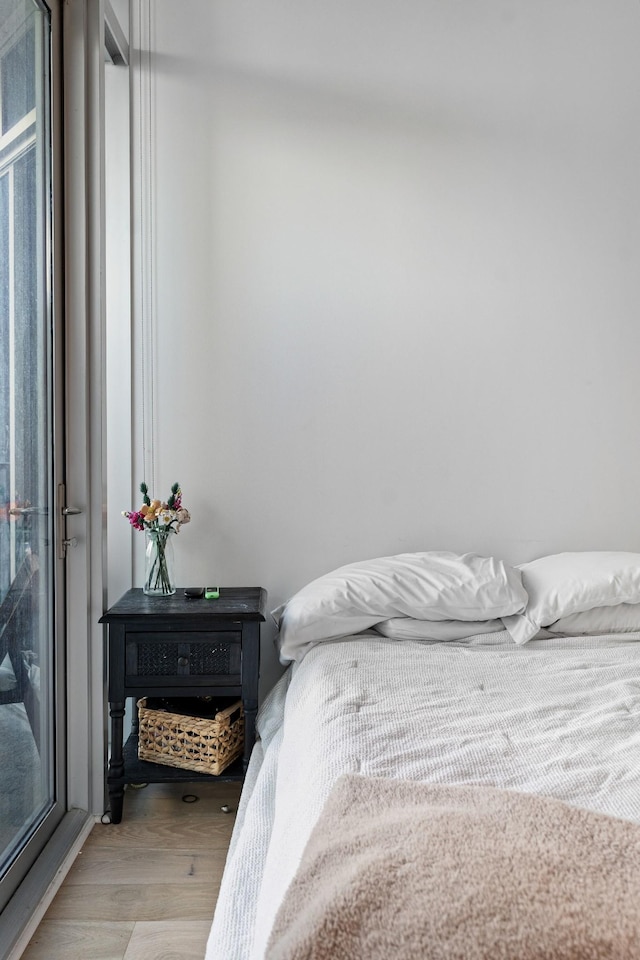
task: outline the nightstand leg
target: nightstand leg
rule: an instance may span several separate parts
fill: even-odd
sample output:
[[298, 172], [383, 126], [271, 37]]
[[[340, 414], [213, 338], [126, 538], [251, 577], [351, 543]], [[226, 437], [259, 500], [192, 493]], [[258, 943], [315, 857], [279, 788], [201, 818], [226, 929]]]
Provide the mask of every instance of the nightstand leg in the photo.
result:
[[131, 698], [132, 716], [131, 728], [131, 732], [137, 736], [139, 732], [139, 714], [137, 706], [136, 698]]
[[123, 778], [124, 774], [123, 745], [123, 720], [125, 713], [125, 702], [110, 702], [111, 732], [111, 753], [107, 778], [109, 794], [111, 823], [116, 824], [121, 823], [123, 806], [124, 788]]
[[246, 773], [248, 766], [252, 750], [255, 743], [255, 733], [257, 708], [245, 708], [245, 741], [243, 761], [243, 772]]

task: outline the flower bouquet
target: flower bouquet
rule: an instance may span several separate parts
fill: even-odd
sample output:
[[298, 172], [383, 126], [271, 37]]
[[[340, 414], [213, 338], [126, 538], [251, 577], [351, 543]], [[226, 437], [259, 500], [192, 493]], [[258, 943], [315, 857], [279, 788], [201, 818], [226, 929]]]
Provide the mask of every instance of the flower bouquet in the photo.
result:
[[169, 498], [166, 502], [150, 498], [147, 485], [143, 482], [139, 487], [143, 497], [143, 504], [138, 511], [124, 511], [123, 515], [127, 518], [134, 529], [144, 531], [146, 537], [144, 593], [150, 595], [172, 595], [176, 589], [173, 573], [172, 550], [171, 536], [178, 533], [181, 526], [190, 521], [190, 514], [182, 504], [182, 492], [178, 483], [173, 484]]

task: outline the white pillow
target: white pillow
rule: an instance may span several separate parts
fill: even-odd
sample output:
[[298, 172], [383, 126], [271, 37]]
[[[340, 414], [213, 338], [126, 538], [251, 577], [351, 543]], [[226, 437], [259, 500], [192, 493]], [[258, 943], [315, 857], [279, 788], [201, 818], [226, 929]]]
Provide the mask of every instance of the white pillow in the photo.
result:
[[483, 621], [444, 620], [439, 621], [419, 620], [406, 617], [389, 619], [375, 625], [375, 631], [388, 638], [400, 640], [416, 640], [457, 641], [481, 634], [500, 632], [504, 631], [502, 619], [494, 619]]
[[392, 617], [410, 617], [421, 620], [489, 620], [525, 610], [527, 598], [518, 571], [497, 559], [480, 557], [474, 554], [457, 555], [449, 552], [410, 553], [358, 562], [342, 567], [311, 582], [272, 613], [279, 630], [280, 657], [283, 662], [302, 659], [306, 648], [311, 644], [357, 633]]
[[600, 551], [565, 553], [545, 557], [519, 566], [524, 587], [530, 599], [524, 614], [503, 617], [504, 626], [517, 644], [524, 644], [533, 637], [540, 629], [570, 615], [598, 607], [640, 602], [640, 553]]
[[596, 636], [620, 633], [640, 633], [640, 603], [622, 603], [615, 606], [606, 606], [576, 613], [560, 619], [549, 625], [546, 629], [551, 633], [564, 636]]

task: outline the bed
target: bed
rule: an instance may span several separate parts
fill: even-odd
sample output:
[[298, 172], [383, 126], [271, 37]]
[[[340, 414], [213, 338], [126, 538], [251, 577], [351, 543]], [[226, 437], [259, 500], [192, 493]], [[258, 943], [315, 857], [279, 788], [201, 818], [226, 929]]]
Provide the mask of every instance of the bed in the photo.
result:
[[[546, 804], [552, 815], [571, 815], [574, 826], [592, 839], [602, 827], [620, 832], [588, 846], [600, 864], [609, 849], [632, 851], [613, 860], [606, 889], [622, 889], [618, 904], [640, 903], [640, 622], [640, 555], [597, 553], [546, 558], [541, 568], [524, 565], [516, 571], [494, 561], [484, 586], [479, 585], [477, 564], [470, 572], [461, 597], [457, 565], [433, 576], [434, 554], [411, 555], [410, 560], [383, 557], [382, 568], [353, 564], [315, 582], [274, 613], [280, 625], [280, 646], [292, 664], [263, 703], [258, 718], [259, 738], [248, 770], [207, 949], [206, 960], [252, 960], [313, 954], [279, 949], [277, 937], [309, 851], [331, 803], [346, 812], [346, 795], [365, 787], [370, 804], [355, 824], [374, 819], [370, 810], [391, 808], [390, 785], [403, 791], [398, 810], [407, 808], [407, 790], [423, 791], [419, 802], [435, 803], [428, 790], [447, 790], [478, 807], [479, 791], [488, 789], [490, 800], [524, 803], [523, 824], [532, 819], [527, 803]], [[640, 957], [640, 917], [637, 909], [620, 908], [617, 954], [607, 942], [593, 956]], [[446, 593], [450, 574], [457, 587], [452, 603], [432, 620], [433, 599]], [[415, 603], [426, 591], [413, 566], [416, 555], [427, 566], [427, 607]], [[409, 951], [406, 956], [476, 956], [470, 948], [437, 952]], [[581, 952], [540, 952], [539, 937], [535, 956], [581, 956]], [[467, 623], [466, 636], [451, 637], [451, 624]], [[378, 956], [373, 949], [360, 953], [345, 951], [345, 958]], [[477, 956], [499, 956], [494, 942]], [[448, 639], [415, 638], [420, 632], [446, 635]], [[505, 956], [528, 956], [521, 944]], [[315, 878], [325, 850], [308, 873]], [[545, 877], [544, 892], [553, 895], [553, 883]], [[373, 804], [371, 785], [383, 791]], [[624, 859], [626, 875], [615, 874]], [[490, 588], [497, 571], [499, 590]], [[358, 628], [345, 634], [348, 621]]]

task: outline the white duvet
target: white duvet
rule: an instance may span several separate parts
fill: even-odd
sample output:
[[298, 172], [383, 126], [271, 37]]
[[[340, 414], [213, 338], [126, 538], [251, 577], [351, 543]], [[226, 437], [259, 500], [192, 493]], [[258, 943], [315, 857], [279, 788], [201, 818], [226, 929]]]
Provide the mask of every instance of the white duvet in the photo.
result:
[[485, 635], [465, 644], [414, 642], [360, 636], [318, 645], [276, 685], [259, 714], [259, 736], [244, 789], [205, 960], [261, 960], [275, 914], [295, 873], [309, 834], [338, 775], [347, 772], [450, 784], [482, 783], [553, 796], [575, 805], [640, 822], [640, 636], [539, 639], [517, 648], [506, 633]]

